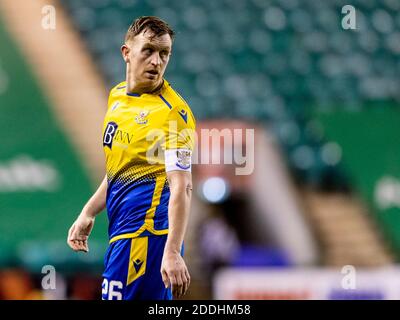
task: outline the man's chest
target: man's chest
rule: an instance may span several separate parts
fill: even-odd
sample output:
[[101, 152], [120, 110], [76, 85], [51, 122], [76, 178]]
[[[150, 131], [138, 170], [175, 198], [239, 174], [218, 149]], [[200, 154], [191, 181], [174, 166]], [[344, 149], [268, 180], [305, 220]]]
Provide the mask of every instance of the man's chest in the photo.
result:
[[112, 150], [114, 146], [125, 149], [130, 148], [143, 148], [150, 143], [153, 138], [161, 133], [163, 125], [168, 115], [168, 108], [163, 104], [157, 101], [150, 100], [146, 100], [116, 99], [111, 102], [105, 117], [103, 132], [103, 146]]

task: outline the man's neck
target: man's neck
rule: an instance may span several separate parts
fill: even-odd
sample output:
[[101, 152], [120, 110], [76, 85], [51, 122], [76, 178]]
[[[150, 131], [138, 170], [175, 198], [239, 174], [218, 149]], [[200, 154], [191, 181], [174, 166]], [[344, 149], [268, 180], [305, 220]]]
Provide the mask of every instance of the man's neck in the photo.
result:
[[136, 85], [134, 81], [129, 81], [128, 76], [126, 81], [127, 83], [127, 92], [130, 93], [145, 94], [143, 93], [152, 94], [158, 94], [162, 89], [164, 83], [164, 79], [163, 79], [156, 85], [152, 87], [141, 87]]
[[164, 79], [161, 79], [160, 84], [154, 88], [155, 89], [149, 92], [151, 94], [159, 94], [157, 93], [161, 92], [162, 89], [164, 84]]

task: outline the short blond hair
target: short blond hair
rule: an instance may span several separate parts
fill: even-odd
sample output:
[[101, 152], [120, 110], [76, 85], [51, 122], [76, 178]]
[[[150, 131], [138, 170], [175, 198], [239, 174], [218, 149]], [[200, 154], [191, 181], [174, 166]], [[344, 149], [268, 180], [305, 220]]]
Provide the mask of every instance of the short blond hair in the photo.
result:
[[171, 27], [167, 23], [161, 19], [155, 16], [141, 16], [132, 22], [132, 23], [129, 27], [125, 37], [125, 42], [132, 40], [136, 36], [144, 31], [149, 30], [153, 33], [151, 38], [161, 36], [168, 33], [173, 41], [175, 34]]

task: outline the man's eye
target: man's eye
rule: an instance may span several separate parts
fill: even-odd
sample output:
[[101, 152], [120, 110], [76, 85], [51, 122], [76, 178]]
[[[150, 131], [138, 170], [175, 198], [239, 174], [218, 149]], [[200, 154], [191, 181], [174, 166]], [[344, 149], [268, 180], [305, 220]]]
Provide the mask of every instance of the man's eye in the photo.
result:
[[144, 53], [147, 54], [151, 54], [152, 53], [152, 49], [148, 48], [146, 49], [144, 49]]

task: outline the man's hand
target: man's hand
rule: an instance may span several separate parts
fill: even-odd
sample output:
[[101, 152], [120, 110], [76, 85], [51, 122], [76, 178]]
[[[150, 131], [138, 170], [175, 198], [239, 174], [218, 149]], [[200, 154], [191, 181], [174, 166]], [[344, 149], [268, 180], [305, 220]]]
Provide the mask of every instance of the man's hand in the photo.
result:
[[70, 247], [75, 251], [82, 251], [87, 252], [89, 251], [88, 244], [88, 238], [92, 230], [95, 220], [95, 216], [101, 212], [105, 208], [106, 204], [106, 197], [108, 185], [107, 180], [107, 176], [105, 176], [100, 185], [94, 194], [83, 208], [81, 213], [73, 224], [69, 230], [68, 235], [67, 242]]
[[94, 224], [95, 218], [88, 215], [82, 212], [78, 217], [69, 230], [67, 242], [70, 247], [75, 251], [82, 251], [87, 252], [89, 251], [88, 242], [88, 238], [90, 234]]
[[190, 284], [190, 276], [188, 270], [184, 261], [182, 257], [179, 253], [174, 253], [164, 252], [161, 267], [161, 271], [162, 279], [166, 288], [171, 285], [172, 293], [175, 298], [180, 298], [184, 296]]

